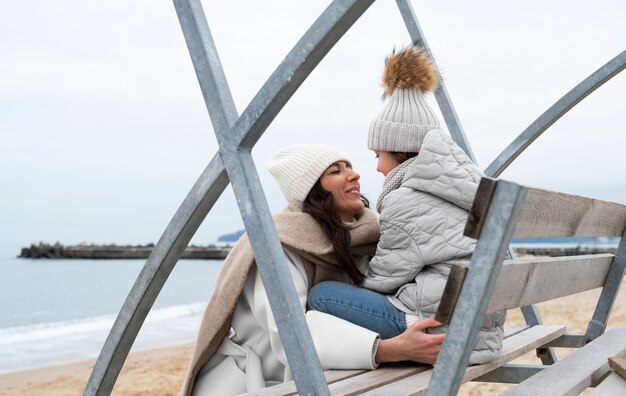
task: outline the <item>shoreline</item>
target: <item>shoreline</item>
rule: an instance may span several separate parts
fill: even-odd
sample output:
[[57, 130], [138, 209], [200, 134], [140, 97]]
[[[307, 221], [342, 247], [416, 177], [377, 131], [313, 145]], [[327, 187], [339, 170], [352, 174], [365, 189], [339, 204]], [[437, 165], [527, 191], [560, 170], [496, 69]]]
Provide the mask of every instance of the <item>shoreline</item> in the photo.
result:
[[[177, 395], [181, 385], [193, 351], [193, 343], [187, 343], [158, 348], [131, 352], [120, 374], [112, 393], [118, 395]], [[19, 395], [23, 394], [34, 395], [44, 394], [53, 396], [82, 395], [95, 361], [92, 360], [32, 370], [14, 372], [0, 375], [0, 396]], [[600, 293], [600, 288], [536, 305], [545, 324], [566, 324], [569, 332], [584, 332]], [[513, 385], [474, 382], [461, 385], [459, 395], [464, 396], [498, 395]], [[622, 327], [626, 324], [626, 277], [615, 302], [607, 328]], [[519, 309], [508, 311], [507, 324], [523, 324], [524, 320]], [[513, 362], [535, 364], [540, 362], [535, 355], [534, 350]], [[575, 350], [566, 348], [557, 348], [557, 355], [562, 358]]]
[[[50, 322], [42, 325], [37, 324], [20, 327], [12, 327], [0, 330], [0, 337], [2, 345], [0, 352], [0, 385], [3, 375], [12, 373], [93, 360], [97, 358], [115, 321], [115, 315], [104, 315], [89, 317], [75, 321]], [[131, 353], [160, 349], [193, 342], [196, 338], [205, 303], [193, 303], [184, 305], [156, 308], [151, 311], [144, 322], [141, 330], [134, 341]]]

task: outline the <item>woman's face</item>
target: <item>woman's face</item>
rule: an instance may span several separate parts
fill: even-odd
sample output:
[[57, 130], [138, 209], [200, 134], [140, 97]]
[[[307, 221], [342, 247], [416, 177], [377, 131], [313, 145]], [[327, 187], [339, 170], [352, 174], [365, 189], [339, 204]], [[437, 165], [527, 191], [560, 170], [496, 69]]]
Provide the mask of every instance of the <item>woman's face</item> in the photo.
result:
[[352, 168], [346, 161], [338, 161], [327, 168], [322, 175], [320, 179], [320, 183], [322, 188], [333, 195], [336, 210], [342, 221], [350, 221], [365, 208], [361, 200], [359, 179], [360, 175], [352, 169]]
[[392, 157], [392, 156], [389, 152], [385, 151], [381, 151], [373, 150], [378, 160], [377, 167], [377, 171], [381, 173], [385, 176], [392, 170], [400, 164]]

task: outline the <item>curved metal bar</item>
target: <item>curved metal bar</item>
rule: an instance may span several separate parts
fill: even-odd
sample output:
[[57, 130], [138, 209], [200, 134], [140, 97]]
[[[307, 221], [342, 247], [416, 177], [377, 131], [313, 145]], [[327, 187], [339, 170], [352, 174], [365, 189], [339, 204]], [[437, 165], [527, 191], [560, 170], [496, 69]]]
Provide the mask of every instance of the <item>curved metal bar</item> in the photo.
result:
[[210, 118], [215, 132], [229, 130], [237, 120], [238, 115], [218, 53], [217, 49], [204, 14], [202, 6], [199, 0], [173, 0], [173, 1], [190, 55]]
[[[254, 98], [231, 130], [216, 130], [221, 153], [229, 175], [263, 283], [265, 287], [291, 372], [300, 394], [323, 395], [330, 394], [293, 282], [286, 265], [284, 255], [250, 151], [270, 123], [295, 91], [325, 55], [369, 6], [374, 0], [335, 0], [319, 17], [290, 52]], [[198, 74], [199, 80], [203, 79], [203, 75]]]
[[[293, 314], [294, 306], [284, 311], [281, 303], [285, 300], [295, 303], [297, 299], [291, 278], [287, 277], [277, 236], [262, 239], [254, 236], [268, 231], [264, 225], [270, 224], [270, 234], [276, 234], [251, 157], [244, 152], [237, 153], [237, 145], [251, 148], [293, 93], [338, 40], [371, 4], [373, 0], [334, 1], [324, 12], [295, 47], [248, 107], [236, 133], [230, 132], [236, 117], [236, 110], [199, 0], [174, 0], [206, 103], [221, 149], [205, 170], [177, 211], [142, 270], [129, 294], [107, 339], [85, 390], [85, 394], [109, 394], [140, 328], [157, 296], [178, 259], [213, 205], [228, 184], [227, 172], [232, 172], [239, 205], [255, 252], [263, 251], [271, 245], [272, 255], [257, 262], [263, 273], [270, 272], [262, 278], [268, 290], [288, 290], [281, 296], [269, 299], [279, 323], [279, 329], [299, 391], [310, 394], [328, 394], [328, 389], [300, 308]], [[227, 170], [222, 162], [222, 156], [227, 158]], [[288, 335], [285, 341], [285, 333], [297, 333], [295, 337]], [[262, 198], [254, 197], [253, 191]]]
[[626, 68], [626, 51], [624, 51], [604, 65], [580, 83], [560, 99], [531, 124], [506, 148], [498, 156], [485, 170], [486, 175], [492, 177], [498, 177], [523, 151], [547, 129], [582, 100], [610, 79]]
[[[476, 159], [466, 136], [443, 81], [441, 80], [438, 88], [434, 94], [452, 138], [466, 153], [476, 164]], [[396, 0], [397, 4], [413, 42], [417, 45], [421, 46], [427, 50], [427, 51], [435, 61], [429, 46], [425, 39], [416, 15], [409, 1], [407, 0]]]
[[228, 184], [228, 178], [221, 158], [217, 154], [208, 165], [184, 200], [165, 230], [136, 280], [116, 319], [93, 369], [85, 390], [84, 395], [106, 395], [110, 394], [132, 345], [149, 311], [179, 258], [202, 222]]
[[[88, 395], [106, 395], [110, 394], [133, 343], [148, 313], [179, 258], [202, 222], [229, 182], [225, 167], [218, 152], [192, 188], [166, 228], [130, 291], [105, 342], [92, 372], [84, 393]], [[235, 106], [213, 41], [208, 26], [194, 23], [193, 19], [203, 14], [200, 2], [179, 2], [175, 4], [182, 24], [201, 27], [193, 31], [189, 29], [186, 33], [196, 38], [195, 42], [201, 42], [204, 37], [202, 58], [196, 57], [193, 61], [205, 66], [203, 72], [210, 74], [212, 84], [208, 89], [212, 92], [211, 101], [207, 105], [214, 128], [229, 129], [237, 118]], [[193, 54], [201, 54], [197, 51]]]

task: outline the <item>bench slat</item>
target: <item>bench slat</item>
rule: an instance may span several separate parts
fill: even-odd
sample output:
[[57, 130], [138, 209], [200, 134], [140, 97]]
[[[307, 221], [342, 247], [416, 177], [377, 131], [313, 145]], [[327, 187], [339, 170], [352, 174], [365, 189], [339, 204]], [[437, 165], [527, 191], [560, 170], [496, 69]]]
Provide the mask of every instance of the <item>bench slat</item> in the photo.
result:
[[599, 337], [590, 343], [541, 372], [502, 394], [512, 396], [518, 395], [522, 396], [533, 395], [577, 395], [609, 372], [607, 356], [626, 356], [626, 328], [616, 328]]
[[608, 377], [597, 386], [588, 396], [621, 396], [626, 395], [626, 380], [624, 379], [616, 373], [611, 373]]
[[[586, 237], [591, 236], [622, 236], [626, 223], [626, 206], [616, 203], [574, 195], [533, 188], [529, 188], [526, 200], [512, 238]], [[468, 220], [464, 234], [477, 240], [496, 184], [496, 179], [482, 178]]]
[[[262, 389], [246, 395], [282, 396], [291, 395], [295, 395], [297, 391], [294, 381], [285, 382], [285, 383]], [[328, 384], [343, 380], [363, 373], [369, 370], [330, 370], [324, 372], [325, 377]]]
[[[509, 260], [505, 260], [495, 287], [487, 312], [516, 308], [549, 300], [585, 291], [603, 286], [614, 256], [610, 254], [557, 257], [545, 257]], [[448, 324], [458, 298], [466, 271], [467, 262], [453, 262], [458, 265], [453, 266], [436, 318], [441, 323]]]
[[336, 396], [343, 395], [360, 395], [374, 389], [388, 384], [391, 385], [405, 378], [419, 373], [432, 371], [432, 366], [428, 365], [417, 365], [409, 367], [386, 367], [375, 370], [369, 371], [360, 375], [338, 382], [329, 385], [329, 389], [332, 395]]
[[622, 236], [626, 222], [626, 206], [620, 204], [579, 196], [538, 189], [530, 189], [521, 215], [516, 227], [513, 238], [535, 238], [568, 237], [610, 236]]
[[539, 258], [519, 259], [513, 264], [506, 267], [507, 272], [496, 285], [488, 312], [525, 306], [585, 291], [603, 286], [614, 256], [610, 254], [593, 255], [550, 258]]
[[[283, 396], [296, 394], [297, 390], [294, 381], [290, 381], [285, 383], [266, 388], [247, 395]], [[324, 372], [328, 384], [330, 384], [369, 372], [369, 370], [328, 370]], [[505, 339], [512, 336], [520, 333], [528, 329], [528, 326], [509, 325], [505, 325], [504, 328]], [[417, 368], [422, 369], [425, 367], [415, 365], [411, 368]], [[394, 370], [392, 367], [386, 370]], [[379, 370], [385, 370], [385, 368]]]
[[[476, 378], [521, 356], [564, 334], [566, 330], [565, 326], [551, 325], [537, 325], [529, 328], [521, 333], [517, 333], [506, 339], [505, 339], [502, 352], [499, 358], [492, 362], [483, 365], [471, 366], [466, 369], [463, 382]], [[380, 386], [362, 394], [370, 396], [379, 395], [424, 395], [432, 374], [432, 368], [430, 370], [415, 374], [395, 382]]]
[[608, 360], [609, 367], [622, 377], [626, 379], [626, 358], [612, 357], [611, 356]]

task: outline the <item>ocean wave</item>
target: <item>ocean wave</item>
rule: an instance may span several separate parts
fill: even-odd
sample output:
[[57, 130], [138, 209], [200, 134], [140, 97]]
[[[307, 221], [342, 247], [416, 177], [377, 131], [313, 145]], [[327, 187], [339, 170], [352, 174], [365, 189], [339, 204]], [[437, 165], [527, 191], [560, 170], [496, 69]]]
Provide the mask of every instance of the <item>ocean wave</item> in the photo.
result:
[[[116, 315], [102, 315], [87, 318], [65, 321], [42, 323], [30, 325], [5, 328], [0, 330], [0, 345], [7, 345], [24, 342], [33, 342], [76, 334], [91, 332], [110, 329], [115, 321]], [[176, 319], [185, 317], [198, 315], [202, 313], [206, 304], [198, 302], [189, 304], [166, 307], [151, 310], [144, 323], [149, 323]]]

